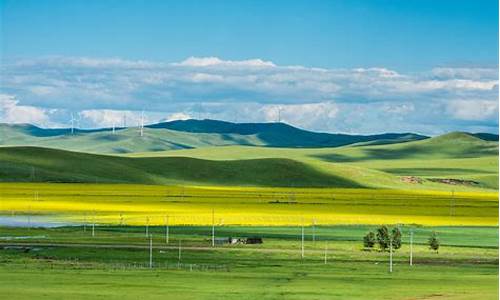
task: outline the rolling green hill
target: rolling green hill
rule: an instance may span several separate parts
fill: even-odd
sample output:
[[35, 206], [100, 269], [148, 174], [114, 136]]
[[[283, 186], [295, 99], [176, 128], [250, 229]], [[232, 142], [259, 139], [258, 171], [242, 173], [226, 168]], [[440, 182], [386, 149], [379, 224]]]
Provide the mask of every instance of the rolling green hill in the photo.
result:
[[414, 142], [380, 146], [352, 147], [345, 151], [340, 151], [330, 156], [328, 154], [324, 155], [318, 155], [318, 158], [335, 162], [352, 162], [376, 160], [424, 159], [424, 160], [440, 158], [468, 158], [490, 156], [494, 156], [498, 154], [498, 142], [486, 141], [467, 133], [459, 132], [453, 132], [451, 133], [428, 139]]
[[[271, 148], [240, 146], [216, 147], [172, 151], [137, 153], [127, 155], [137, 157], [186, 156], [204, 159], [216, 160], [278, 158], [284, 157], [305, 163], [323, 172], [351, 180], [368, 187], [385, 188], [417, 189], [421, 188], [438, 189], [498, 189], [498, 142], [486, 141], [469, 134], [456, 132], [424, 140], [397, 144], [375, 145], [354, 145], [332, 148], [299, 149], [281, 148]], [[477, 183], [451, 185], [430, 181], [432, 179], [451, 179], [456, 179], [473, 181]], [[403, 180], [405, 176], [416, 176], [422, 179], [422, 183], [416, 184], [408, 183]]]
[[35, 182], [87, 182], [110, 183], [178, 184], [235, 185], [290, 187], [324, 187], [328, 186], [343, 187], [359, 187], [361, 186], [347, 179], [320, 172], [303, 163], [288, 159], [274, 159], [276, 158], [224, 161], [212, 161], [185, 157], [133, 158], [99, 155], [35, 147], [0, 147], [0, 181]]
[[[140, 137], [136, 128], [117, 129], [114, 135], [108, 128], [88, 131], [77, 130], [75, 135], [68, 134], [68, 129], [43, 129], [29, 125], [0, 125], [2, 144], [22, 146], [0, 148], [0, 178], [5, 181], [118, 182], [157, 184], [179, 183], [224, 185], [357, 187], [411, 189], [498, 189], [498, 142], [493, 135], [456, 132], [430, 138], [409, 134], [390, 134], [367, 136], [350, 136], [308, 132], [281, 123], [241, 124], [209, 120], [189, 120], [154, 124], [145, 129], [145, 135]], [[334, 147], [308, 147], [314, 145], [327, 145], [335, 143]], [[43, 148], [26, 147], [22, 145], [32, 145]], [[44, 147], [60, 148], [50, 150]], [[115, 155], [94, 155], [90, 153]]]
[[35, 146], [104, 154], [146, 152], [219, 146], [239, 145], [277, 147], [309, 148], [320, 147], [334, 147], [356, 143], [371, 142], [378, 144], [396, 143], [424, 139], [425, 136], [410, 133], [394, 134], [368, 135], [370, 136], [319, 133], [302, 130], [283, 123], [244, 123], [240, 124], [211, 120], [188, 120], [184, 121], [175, 121], [150, 125], [145, 128], [144, 136], [140, 137], [138, 128], [117, 128], [114, 134], [110, 128], [91, 130], [84, 130], [76, 129], [73, 135], [70, 129], [45, 129], [30, 125], [14, 125], [0, 124], [0, 145], [17, 146]]
[[424, 139], [428, 137], [410, 133], [390, 133], [375, 135], [352, 135], [340, 134], [320, 133], [303, 130], [284, 123], [236, 123], [214, 120], [192, 120], [181, 120], [151, 125], [147, 127], [154, 128], [164, 128], [172, 130], [187, 132], [198, 133], [235, 134], [246, 136], [256, 136], [265, 146], [280, 147], [296, 147], [300, 148], [309, 147], [334, 147], [364, 142], [377, 141], [381, 143], [393, 143]]

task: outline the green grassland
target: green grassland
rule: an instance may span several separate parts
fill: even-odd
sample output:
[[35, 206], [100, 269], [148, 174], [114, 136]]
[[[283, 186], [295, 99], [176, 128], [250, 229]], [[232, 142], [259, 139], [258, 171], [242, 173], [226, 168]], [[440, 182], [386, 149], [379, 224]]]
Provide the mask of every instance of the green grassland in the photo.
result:
[[362, 186], [349, 180], [330, 174], [323, 173], [303, 163], [284, 158], [273, 158], [225, 161], [213, 161], [184, 157], [162, 158], [133, 158], [98, 155], [35, 147], [6, 147], [0, 149], [0, 180], [14, 182], [32, 181], [39, 182], [80, 182], [166, 184], [197, 184], [269, 186], [292, 186], [323, 187], [327, 186], [342, 187], [359, 187]]
[[[33, 147], [0, 147], [0, 181], [74, 182], [173, 184], [236, 186], [254, 186], [367, 188], [475, 191], [485, 190], [496, 191], [498, 187], [498, 143], [480, 139], [464, 133], [454, 133], [438, 137], [419, 141], [386, 145], [354, 145], [345, 147], [304, 149], [238, 146], [216, 147], [205, 147], [187, 150], [144, 152], [120, 156], [99, 155]], [[470, 181], [463, 184], [448, 184], [434, 181], [448, 178]], [[419, 183], [403, 181], [403, 176], [418, 176]]]
[[138, 127], [119, 128], [113, 133], [111, 128], [88, 130], [75, 129], [72, 135], [70, 128], [47, 129], [25, 124], [0, 124], [0, 145], [17, 146], [35, 146], [101, 154], [108, 153], [129, 153], [149, 151], [161, 151], [177, 149], [187, 149], [213, 146], [244, 145], [282, 147], [333, 147], [361, 142], [392, 143], [423, 139], [425, 136], [410, 133], [369, 135], [370, 136], [320, 133], [307, 131], [282, 123], [233, 123], [214, 120], [186, 120], [154, 124], [146, 126], [144, 136], [140, 137]]
[[[362, 186], [374, 188], [419, 189], [444, 190], [472, 190], [485, 189], [498, 190], [498, 142], [485, 141], [471, 135], [463, 133], [453, 133], [425, 140], [386, 145], [354, 145], [334, 148], [308, 149], [270, 148], [239, 146], [217, 147], [170, 151], [127, 154], [131, 157], [189, 157], [213, 160], [230, 160], [276, 158], [284, 157], [305, 163], [322, 172], [350, 180]], [[428, 178], [449, 178], [475, 181], [478, 184], [466, 185], [453, 185], [431, 182]], [[401, 180], [401, 176], [417, 176], [424, 180], [418, 184], [405, 183]]]
[[[98, 227], [94, 238], [81, 226], [49, 229], [0, 227], [0, 282], [0, 295], [8, 299], [94, 299], [98, 298], [117, 299], [333, 299], [498, 299], [498, 227], [414, 227], [413, 267], [408, 265], [409, 257], [408, 233], [411, 227], [403, 227], [403, 246], [394, 253], [394, 273], [388, 273], [388, 252], [363, 251], [361, 238], [369, 230], [374, 230], [375, 226], [348, 226], [316, 227], [313, 241], [313, 228], [306, 227], [304, 259], [301, 258], [300, 227], [217, 227], [217, 237], [238, 236], [263, 236], [263, 245], [218, 245], [210, 247], [210, 227], [171, 227], [169, 243], [164, 240], [164, 227], [150, 227], [149, 232], [153, 234], [153, 269], [148, 269], [149, 250], [143, 227]], [[429, 250], [425, 242], [432, 230], [437, 232], [442, 244], [439, 254]], [[178, 254], [178, 241], [182, 241], [181, 260]], [[325, 247], [327, 245], [327, 262], [325, 265]]]

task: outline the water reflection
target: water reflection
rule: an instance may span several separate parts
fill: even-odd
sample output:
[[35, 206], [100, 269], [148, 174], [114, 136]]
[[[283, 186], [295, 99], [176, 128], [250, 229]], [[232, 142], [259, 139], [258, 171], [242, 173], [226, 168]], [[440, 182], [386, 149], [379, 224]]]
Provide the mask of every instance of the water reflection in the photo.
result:
[[19, 227], [46, 227], [44, 228], [54, 227], [74, 225], [78, 225], [78, 224], [65, 221], [58, 220], [52, 216], [28, 215], [0, 215], [0, 226]]

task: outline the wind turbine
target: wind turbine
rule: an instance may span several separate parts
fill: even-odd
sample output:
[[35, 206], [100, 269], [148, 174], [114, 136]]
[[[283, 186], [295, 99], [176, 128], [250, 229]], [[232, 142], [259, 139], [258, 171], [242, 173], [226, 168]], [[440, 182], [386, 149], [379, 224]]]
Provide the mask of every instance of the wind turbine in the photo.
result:
[[71, 126], [71, 135], [75, 134], [74, 133], [74, 127], [76, 119], [74, 117], [73, 113], [71, 113], [71, 120], [70, 118]]
[[141, 117], [140, 132], [140, 136], [143, 137], [144, 133], [144, 109], [141, 113]]

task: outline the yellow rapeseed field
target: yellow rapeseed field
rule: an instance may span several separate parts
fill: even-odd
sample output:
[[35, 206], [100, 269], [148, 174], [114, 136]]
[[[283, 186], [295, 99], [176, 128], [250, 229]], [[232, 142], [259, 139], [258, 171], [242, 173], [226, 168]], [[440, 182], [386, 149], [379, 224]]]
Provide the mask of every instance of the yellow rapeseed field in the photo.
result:
[[53, 218], [73, 221], [77, 223], [93, 222], [105, 224], [152, 225], [162, 225], [167, 222], [172, 225], [208, 225], [214, 223], [218, 225], [303, 225], [364, 224], [401, 223], [406, 224], [492, 226], [498, 225], [498, 193], [487, 193], [428, 191], [411, 191], [364, 189], [328, 189], [280, 188], [167, 186], [83, 184], [44, 184], [4, 183], [0, 186], [0, 214], [29, 214], [52, 215]]

